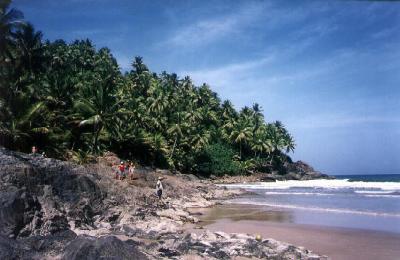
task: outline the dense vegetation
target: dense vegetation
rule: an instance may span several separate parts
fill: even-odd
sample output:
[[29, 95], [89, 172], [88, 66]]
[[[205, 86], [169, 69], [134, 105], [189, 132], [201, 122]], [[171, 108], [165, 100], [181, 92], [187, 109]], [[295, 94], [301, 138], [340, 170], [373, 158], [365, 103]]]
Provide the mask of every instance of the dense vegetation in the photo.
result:
[[69, 44], [60, 39], [54, 42], [43, 41], [41, 32], [35, 30], [31, 24], [24, 22], [22, 13], [10, 7], [10, 0], [0, 0], [0, 144], [14, 150], [29, 151], [31, 146], [35, 145], [50, 156], [54, 157], [84, 161], [105, 151], [113, 151], [123, 158], [137, 160], [143, 163], [187, 171], [195, 171], [205, 174], [236, 173], [261, 167], [276, 167], [289, 158], [284, 154], [294, 149], [295, 144], [292, 137], [280, 122], [266, 123], [259, 104], [236, 111], [230, 101], [221, 101], [216, 93], [212, 91], [208, 85], [194, 86], [189, 77], [180, 78], [175, 74], [165, 73], [157, 74], [150, 71], [139, 56], [133, 60], [131, 71], [125, 73], [121, 72], [115, 59], [107, 48], [96, 49], [90, 40], [78, 40]]

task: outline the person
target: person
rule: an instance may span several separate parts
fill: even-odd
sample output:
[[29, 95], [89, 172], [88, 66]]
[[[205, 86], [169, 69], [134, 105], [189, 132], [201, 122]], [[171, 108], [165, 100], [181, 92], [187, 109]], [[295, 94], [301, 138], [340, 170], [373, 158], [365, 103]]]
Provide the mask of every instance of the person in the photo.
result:
[[118, 181], [119, 177], [119, 165], [116, 163], [112, 165], [112, 168], [115, 175], [115, 179], [117, 179]]
[[124, 166], [124, 177], [125, 179], [126, 175], [128, 175], [130, 170], [130, 164], [129, 160], [127, 161], [125, 161]]
[[32, 146], [31, 153], [32, 155], [36, 155], [37, 151], [37, 150], [36, 146]]
[[131, 180], [133, 180], [135, 168], [135, 164], [134, 166], [133, 162], [130, 162], [129, 172], [129, 176]]
[[160, 200], [161, 200], [163, 191], [163, 186], [161, 181], [162, 179], [162, 177], [158, 177], [158, 180], [156, 186], [156, 192], [159, 199]]
[[124, 176], [125, 166], [123, 161], [121, 161], [119, 167], [118, 166], [119, 170], [119, 180], [122, 180], [123, 176]]

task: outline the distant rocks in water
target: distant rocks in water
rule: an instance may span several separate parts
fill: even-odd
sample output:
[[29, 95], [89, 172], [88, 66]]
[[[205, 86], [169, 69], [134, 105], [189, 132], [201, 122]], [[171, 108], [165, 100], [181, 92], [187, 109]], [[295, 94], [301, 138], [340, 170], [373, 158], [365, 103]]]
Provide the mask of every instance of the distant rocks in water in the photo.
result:
[[253, 173], [249, 175], [231, 176], [225, 176], [221, 178], [216, 178], [212, 181], [215, 183], [224, 184], [235, 183], [262, 182], [271, 182], [289, 180], [301, 180], [324, 179], [334, 179], [334, 177], [330, 176], [314, 170], [311, 166], [301, 161], [293, 162], [286, 162], [283, 166], [284, 174], [277, 171], [273, 171], [269, 173], [257, 172]]
[[[115, 180], [111, 165], [119, 160], [114, 154], [108, 154], [91, 165], [83, 166], [49, 158], [14, 152], [0, 147], [0, 259], [159, 259], [163, 258], [180, 259], [230, 259], [236, 256], [254, 258], [291, 259], [324, 259], [307, 250], [270, 239], [260, 239], [256, 240], [254, 236], [237, 234], [213, 233], [206, 231], [203, 235], [184, 234], [184, 223], [198, 223], [197, 216], [189, 212], [189, 207], [206, 207], [214, 205], [222, 199], [230, 198], [243, 194], [241, 190], [227, 189], [213, 185], [209, 180], [202, 180], [193, 175], [185, 175], [164, 170], [137, 167], [138, 178], [134, 180]], [[158, 200], [154, 192], [155, 183], [159, 176], [164, 176], [163, 183], [166, 197], [162, 201]]]
[[298, 162], [290, 163], [285, 163], [284, 167], [285, 166], [287, 173], [287, 174], [283, 176], [287, 176], [287, 178], [285, 179], [300, 180], [323, 179], [334, 179], [334, 177], [330, 176], [314, 170], [314, 168], [304, 162], [300, 161], [296, 161]]

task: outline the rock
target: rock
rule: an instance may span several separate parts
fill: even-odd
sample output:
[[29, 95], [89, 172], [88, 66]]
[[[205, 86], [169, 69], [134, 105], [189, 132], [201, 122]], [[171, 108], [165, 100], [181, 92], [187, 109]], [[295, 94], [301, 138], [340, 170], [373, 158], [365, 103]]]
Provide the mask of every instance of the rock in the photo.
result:
[[19, 235], [21, 230], [32, 221], [32, 219], [36, 216], [35, 212], [40, 211], [40, 206], [36, 199], [31, 196], [25, 192], [21, 189], [16, 191], [4, 192], [0, 193], [0, 233], [13, 238]]
[[198, 181], [199, 179], [198, 177], [192, 174], [182, 174], [178, 175], [178, 176], [185, 180], [193, 182], [194, 181]]
[[106, 259], [149, 259], [146, 255], [139, 251], [135, 242], [131, 240], [122, 241], [114, 236], [109, 236], [97, 238], [93, 237], [85, 236], [80, 236], [68, 244], [62, 257], [62, 259], [75, 260], [85, 259], [89, 260]]

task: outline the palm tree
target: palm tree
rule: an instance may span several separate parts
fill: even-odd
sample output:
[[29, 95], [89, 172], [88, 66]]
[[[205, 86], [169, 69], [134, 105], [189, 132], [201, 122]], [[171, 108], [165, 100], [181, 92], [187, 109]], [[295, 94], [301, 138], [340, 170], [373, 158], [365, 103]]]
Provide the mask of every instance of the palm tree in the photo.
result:
[[191, 137], [191, 145], [195, 151], [199, 151], [206, 147], [209, 143], [211, 138], [211, 134], [210, 131], [206, 130], [205, 131], [199, 132], [195, 134], [195, 135]]
[[43, 125], [39, 125], [40, 121], [36, 119], [42, 114], [46, 113], [46, 107], [44, 102], [39, 102], [34, 104], [30, 104], [26, 98], [23, 103], [20, 104], [20, 107], [16, 114], [9, 118], [8, 122], [1, 122], [0, 127], [0, 135], [9, 143], [3, 143], [11, 148], [19, 150], [23, 149], [27, 146], [29, 141], [34, 133], [40, 133], [45, 134], [49, 132], [49, 128]]
[[118, 130], [119, 120], [117, 116], [119, 112], [119, 103], [116, 102], [115, 98], [112, 94], [112, 89], [108, 86], [104, 84], [100, 84], [97, 88], [93, 87], [90, 87], [93, 97], [89, 98], [82, 97], [74, 103], [74, 109], [76, 113], [75, 117], [79, 118], [79, 127], [84, 128], [88, 126], [92, 126], [93, 141], [91, 151], [97, 153], [99, 150], [98, 142], [100, 134], [104, 128], [110, 133], [118, 135]]
[[242, 146], [243, 144], [248, 142], [250, 139], [252, 135], [252, 128], [247, 124], [248, 120], [242, 116], [241, 116], [237, 122], [236, 121], [234, 127], [233, 125], [233, 130], [230, 134], [229, 138], [234, 142], [239, 145], [239, 156], [241, 160], [242, 158]]
[[42, 43], [42, 32], [35, 30], [32, 24], [28, 23], [23, 26], [13, 34], [15, 39], [15, 43], [17, 50], [18, 60], [20, 73], [27, 73], [30, 75], [34, 75], [33, 72], [39, 72], [43, 64], [43, 55], [44, 49]]
[[234, 108], [232, 102], [228, 100], [225, 100], [222, 104], [221, 106], [222, 110], [222, 117], [226, 120], [230, 119], [231, 118], [235, 118], [237, 117], [237, 113]]
[[252, 108], [253, 112], [252, 119], [253, 117], [254, 126], [253, 133], [255, 133], [264, 121], [264, 117], [262, 113], [262, 110], [258, 103], [255, 103]]
[[180, 123], [181, 113], [178, 112], [177, 115], [177, 123], [172, 124], [168, 130], [167, 129], [167, 134], [173, 138], [174, 140], [173, 145], [169, 158], [171, 160], [175, 151], [176, 146], [179, 139], [179, 138], [183, 137], [182, 131]]
[[270, 153], [272, 149], [272, 146], [271, 141], [268, 137], [267, 131], [265, 127], [262, 126], [253, 134], [251, 144], [251, 149], [255, 152], [255, 156], [259, 156], [265, 153]]
[[23, 20], [23, 13], [15, 9], [10, 7], [12, 0], [0, 0], [0, 64], [2, 64], [9, 61], [10, 53], [9, 47], [13, 40], [12, 36], [12, 32], [19, 28], [23, 23], [22, 18]]

